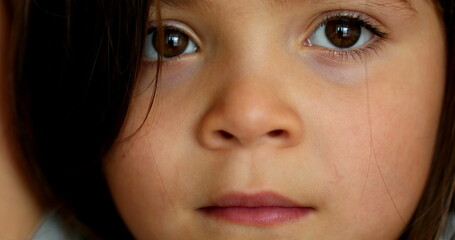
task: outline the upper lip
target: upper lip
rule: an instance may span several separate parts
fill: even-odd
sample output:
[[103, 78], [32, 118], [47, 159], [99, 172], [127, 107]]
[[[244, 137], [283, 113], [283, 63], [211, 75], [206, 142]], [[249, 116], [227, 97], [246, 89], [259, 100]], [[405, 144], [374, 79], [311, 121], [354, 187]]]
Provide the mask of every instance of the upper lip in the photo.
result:
[[213, 205], [208, 207], [255, 207], [303, 207], [288, 198], [274, 192], [269, 191], [265, 191], [252, 194], [248, 194], [239, 192], [234, 192], [226, 194], [216, 198]]

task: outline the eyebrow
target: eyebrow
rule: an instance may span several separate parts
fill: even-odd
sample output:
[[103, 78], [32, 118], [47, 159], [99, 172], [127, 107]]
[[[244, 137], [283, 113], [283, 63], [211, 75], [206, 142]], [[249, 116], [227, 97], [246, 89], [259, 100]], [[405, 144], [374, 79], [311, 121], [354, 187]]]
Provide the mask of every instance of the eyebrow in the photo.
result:
[[[160, 5], [176, 8], [197, 7], [201, 7], [210, 10], [212, 10], [216, 8], [214, 3], [210, 1], [202, 0], [157, 0], [160, 1]], [[373, 7], [378, 6], [394, 8], [409, 10], [415, 13], [415, 10], [409, 0], [364, 0], [363, 5]], [[288, 4], [289, 0], [263, 0], [272, 6], [283, 6]], [[330, 4], [344, 1], [346, 0], [338, 0], [334, 1], [326, 0], [312, 0], [319, 3], [325, 1], [330, 3]], [[354, 3], [357, 4], [362, 4], [360, 3]]]

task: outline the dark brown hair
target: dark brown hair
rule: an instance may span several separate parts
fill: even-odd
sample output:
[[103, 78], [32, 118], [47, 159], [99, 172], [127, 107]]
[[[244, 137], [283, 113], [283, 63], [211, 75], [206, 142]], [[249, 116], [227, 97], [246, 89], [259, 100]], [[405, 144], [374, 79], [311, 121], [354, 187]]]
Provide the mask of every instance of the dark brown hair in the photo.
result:
[[[453, 195], [455, 187], [455, 92], [455, 2], [452, 0], [440, 0], [438, 6], [441, 13], [442, 20], [445, 25], [447, 52], [447, 65], [445, 91], [437, 138], [430, 173], [430, 177], [428, 181], [422, 198], [407, 229], [400, 239], [439, 239], [446, 228], [450, 229], [452, 233], [455, 226], [444, 226], [450, 212], [453, 213], [454, 209], [454, 200]], [[453, 235], [450, 239], [455, 238]]]
[[[82, 0], [76, 1], [36, 0], [26, 4], [21, 10], [25, 31], [19, 33], [14, 86], [15, 116], [22, 147], [42, 184], [42, 192], [53, 207], [57, 206], [66, 215], [101, 239], [131, 239], [132, 237], [118, 215], [110, 196], [103, 174], [101, 160], [113, 143], [124, 121], [140, 65], [151, 1], [145, 0]], [[449, 210], [453, 208], [453, 194], [455, 178], [454, 140], [455, 102], [455, 49], [454, 0], [439, 0], [441, 15], [445, 24], [447, 48], [447, 76], [443, 108], [430, 177], [423, 196], [413, 218], [400, 239], [436, 239], [443, 230]]]
[[128, 239], [132, 238], [117, 213], [111, 199], [104, 179], [100, 160], [115, 139], [124, 119], [140, 62], [149, 10], [149, 2], [142, 0], [82, 0], [76, 1], [36, 0], [25, 4], [22, 10], [26, 32], [22, 31], [18, 39], [23, 45], [17, 49], [16, 70], [16, 78], [14, 82], [15, 116], [22, 147], [35, 171], [36, 178], [41, 179], [42, 193], [51, 207], [57, 207], [68, 220], [82, 224], [92, 231], [91, 239], [95, 235], [102, 239]]

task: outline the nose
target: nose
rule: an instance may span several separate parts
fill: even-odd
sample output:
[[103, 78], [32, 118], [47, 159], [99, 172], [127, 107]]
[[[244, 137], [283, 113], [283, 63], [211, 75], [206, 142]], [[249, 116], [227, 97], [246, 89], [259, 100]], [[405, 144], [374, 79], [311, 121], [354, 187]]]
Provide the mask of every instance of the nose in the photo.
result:
[[290, 147], [296, 145], [302, 140], [303, 130], [301, 119], [295, 110], [283, 100], [282, 95], [277, 90], [270, 86], [264, 85], [254, 81], [243, 81], [239, 80], [229, 84], [222, 92], [212, 106], [205, 114], [202, 119], [198, 131], [199, 142], [205, 147], [211, 149], [227, 149], [235, 147], [249, 147], [267, 144], [277, 147]]

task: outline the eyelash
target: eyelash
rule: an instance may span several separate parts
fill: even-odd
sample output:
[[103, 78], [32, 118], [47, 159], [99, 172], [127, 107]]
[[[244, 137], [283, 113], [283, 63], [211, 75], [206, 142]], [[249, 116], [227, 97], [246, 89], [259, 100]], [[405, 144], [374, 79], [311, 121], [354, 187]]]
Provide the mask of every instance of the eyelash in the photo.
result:
[[[327, 55], [332, 58], [335, 58], [335, 60], [345, 61], [351, 59], [358, 61], [362, 61], [366, 58], [370, 58], [373, 53], [377, 53], [381, 48], [381, 43], [388, 39], [389, 34], [385, 31], [381, 29], [383, 28], [377, 24], [367, 17], [362, 14], [358, 13], [343, 11], [339, 11], [337, 12], [333, 12], [326, 16], [322, 22], [310, 32], [312, 34], [318, 29], [326, 25], [330, 22], [335, 20], [346, 19], [351, 23], [355, 23], [371, 32], [377, 39], [372, 42], [368, 43], [364, 46], [358, 48], [350, 49], [342, 50], [344, 49], [331, 49], [322, 47]], [[305, 41], [305, 45], [309, 46], [309, 37]]]

